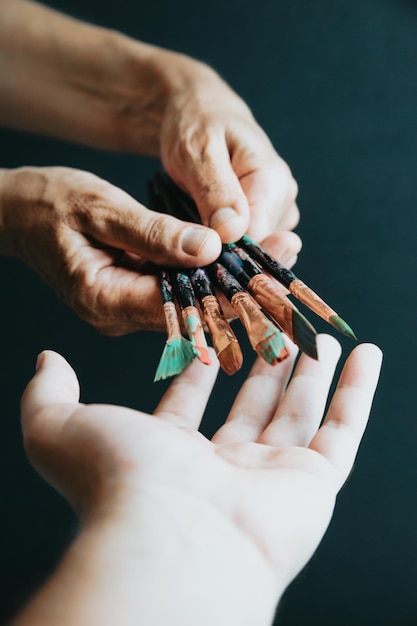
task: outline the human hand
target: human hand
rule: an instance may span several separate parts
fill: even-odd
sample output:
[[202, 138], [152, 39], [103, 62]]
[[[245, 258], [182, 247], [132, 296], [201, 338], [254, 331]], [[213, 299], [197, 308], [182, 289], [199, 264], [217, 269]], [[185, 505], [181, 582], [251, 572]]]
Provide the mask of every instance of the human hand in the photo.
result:
[[[0, 250], [17, 256], [30, 265], [58, 294], [63, 301], [72, 306], [79, 316], [107, 335], [118, 335], [141, 329], [161, 329], [165, 327], [159, 285], [155, 273], [155, 264], [194, 267], [214, 261], [220, 252], [220, 239], [213, 230], [149, 210], [120, 189], [89, 173], [68, 168], [48, 167], [44, 168], [23, 168], [0, 172]], [[295, 256], [300, 246], [299, 238], [292, 233], [284, 233], [269, 240], [278, 255]]]
[[[270, 623], [279, 596], [312, 555], [328, 526], [337, 494], [350, 472], [367, 421], [379, 373], [382, 353], [373, 345], [358, 345], [348, 358], [326, 416], [320, 427], [331, 379], [341, 350], [337, 342], [329, 336], [319, 336], [319, 362], [302, 355], [287, 386], [296, 353], [274, 369], [258, 359], [235, 401], [227, 420], [210, 441], [197, 431], [217, 372], [216, 366], [206, 367], [196, 361], [174, 380], [152, 416], [122, 407], [78, 404], [78, 384], [74, 373], [62, 357], [52, 352], [43, 352], [38, 359], [38, 370], [25, 392], [22, 404], [22, 423], [27, 455], [39, 472], [69, 499], [80, 515], [87, 519], [103, 518], [115, 537], [119, 527], [135, 540], [124, 542], [139, 560], [144, 552], [145, 565], [153, 575], [152, 557], [160, 564], [161, 572], [155, 574], [159, 586], [167, 570], [168, 587], [178, 605], [175, 609], [167, 603], [167, 612], [178, 616], [178, 624]], [[187, 598], [207, 594], [206, 581], [212, 593], [206, 620], [181, 621], [181, 612], [190, 608]], [[236, 604], [243, 621], [231, 621], [227, 606]]]
[[175, 181], [193, 197], [199, 209], [202, 223], [215, 229], [224, 243], [235, 242], [245, 233], [259, 241], [277, 230], [291, 230], [296, 226], [299, 216], [296, 200], [298, 189], [289, 167], [277, 153], [266, 134], [257, 123], [247, 105], [215, 72], [203, 64], [179, 55], [171, 62], [170, 71], [184, 77], [171, 91], [163, 116], [160, 139], [161, 158], [165, 169]]
[[3, 10], [0, 14], [0, 114], [2, 124], [50, 135], [100, 148], [161, 156], [165, 168], [175, 181], [193, 196], [199, 208], [203, 224], [215, 228], [223, 242], [236, 241], [246, 232], [258, 242], [278, 230], [292, 229], [299, 219], [296, 201], [297, 185], [287, 164], [278, 154], [242, 99], [207, 65], [184, 55], [140, 42], [117, 32], [82, 22], [33, 2], [2, 0]]

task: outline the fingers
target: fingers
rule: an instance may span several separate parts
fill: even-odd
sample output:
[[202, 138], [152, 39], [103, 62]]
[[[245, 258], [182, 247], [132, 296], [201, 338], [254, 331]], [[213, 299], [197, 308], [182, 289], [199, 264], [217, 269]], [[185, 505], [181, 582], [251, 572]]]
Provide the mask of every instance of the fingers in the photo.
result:
[[258, 442], [274, 446], [304, 446], [308, 445], [321, 422], [334, 372], [341, 352], [340, 344], [332, 337], [327, 335], [318, 335], [318, 347], [319, 361], [314, 360], [305, 355], [301, 356], [287, 389], [271, 422], [259, 438]]
[[63, 357], [53, 351], [44, 351], [39, 356], [37, 362], [37, 372], [27, 386], [22, 397], [21, 408], [22, 427], [25, 438], [48, 438], [50, 430], [60, 426], [73, 410], [79, 399], [79, 385], [75, 373]]
[[192, 196], [198, 207], [203, 224], [215, 230], [223, 243], [234, 242], [245, 233], [249, 224], [249, 205], [238, 178], [231, 165], [230, 156], [224, 136], [223, 129], [217, 130], [213, 128], [207, 130], [201, 129], [193, 135], [191, 139], [183, 143], [183, 148], [181, 152], [181, 167], [176, 163], [167, 166], [168, 173]]
[[93, 268], [90, 264], [86, 264], [79, 272], [75, 281], [68, 287], [71, 297], [69, 302], [79, 316], [102, 333], [111, 336], [118, 336], [139, 330], [165, 330], [166, 326], [162, 305], [159, 283], [156, 276], [143, 274], [121, 267], [115, 267], [111, 264]]
[[275, 152], [264, 162], [254, 162], [248, 173], [240, 177], [240, 183], [249, 203], [250, 209], [250, 221], [247, 234], [256, 241], [260, 241], [273, 231], [294, 229], [297, 225], [299, 220], [299, 212], [296, 202], [298, 191], [298, 186], [287, 164]]
[[382, 360], [382, 353], [377, 346], [370, 344], [362, 344], [351, 353], [344, 367], [326, 417], [322, 426], [312, 440], [309, 447], [324, 456], [334, 466], [339, 489], [348, 476], [353, 464], [361, 439], [367, 423], [379, 377]]
[[218, 443], [247, 442], [256, 441], [269, 423], [284, 392], [292, 370], [297, 353], [297, 347], [287, 342], [290, 349], [290, 357], [273, 368], [262, 359], [257, 359], [239, 393], [233, 405], [225, 424], [217, 431], [213, 438], [213, 442]]
[[302, 247], [302, 242], [299, 236], [292, 232], [284, 230], [270, 235], [258, 243], [274, 258], [286, 267], [289, 268], [295, 264]]
[[211, 366], [204, 365], [197, 358], [178, 376], [173, 381], [154, 412], [155, 416], [170, 422], [176, 425], [189, 428], [198, 429], [208, 400], [217, 376], [219, 365], [213, 349], [209, 347], [210, 358], [212, 362]]
[[[199, 209], [203, 224], [215, 229], [224, 243], [238, 240], [245, 232], [259, 241], [274, 230], [294, 228], [298, 221], [299, 215], [295, 200], [298, 188], [287, 164], [278, 156], [266, 135], [247, 111], [243, 113], [241, 106], [232, 113], [228, 110], [226, 97], [223, 115], [216, 111], [196, 122], [194, 117], [185, 124], [186, 130], [176, 138], [173, 149], [169, 149], [162, 141], [162, 155], [165, 168], [172, 178], [193, 197]], [[172, 142], [172, 134], [167, 142]]]

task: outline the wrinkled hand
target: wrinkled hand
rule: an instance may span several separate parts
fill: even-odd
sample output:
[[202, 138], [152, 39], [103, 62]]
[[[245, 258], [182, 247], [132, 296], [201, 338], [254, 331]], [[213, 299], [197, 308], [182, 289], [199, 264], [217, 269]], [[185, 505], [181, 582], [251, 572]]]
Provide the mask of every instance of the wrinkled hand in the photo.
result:
[[142, 494], [155, 493], [166, 520], [175, 520], [173, 532], [195, 527], [207, 543], [216, 527], [216, 553], [223, 554], [219, 566], [251, 562], [254, 553], [275, 582], [285, 587], [312, 555], [325, 531], [332, 514], [336, 495], [350, 472], [368, 417], [381, 363], [381, 352], [371, 344], [359, 345], [348, 358], [324, 421], [320, 426], [340, 348], [335, 339], [319, 335], [319, 362], [302, 355], [291, 378], [295, 354], [274, 369], [258, 359], [237, 397], [226, 422], [210, 441], [197, 431], [217, 373], [216, 366], [207, 367], [196, 361], [172, 383], [153, 415], [115, 406], [78, 404], [79, 389], [75, 374], [61, 356], [48, 351], [39, 355], [37, 372], [25, 391], [22, 404], [22, 422], [27, 454], [40, 473], [66, 495], [80, 514], [87, 516], [98, 512], [124, 517], [148, 510], [140, 507]]
[[[68, 168], [49, 167], [45, 168], [24, 168], [6, 171], [0, 179], [1, 234], [0, 245], [26, 262], [53, 288], [63, 301], [73, 307], [77, 314], [105, 334], [118, 335], [141, 329], [161, 329], [165, 326], [161, 302], [160, 289], [153, 264], [194, 267], [214, 261], [220, 252], [221, 244], [218, 235], [211, 229], [188, 223], [149, 210], [120, 189], [89, 173]], [[270, 239], [270, 248], [293, 263], [301, 244], [299, 239], [294, 233], [283, 233]]]
[[168, 101], [163, 118], [161, 133], [161, 156], [165, 168], [172, 178], [192, 196], [198, 205], [203, 224], [214, 228], [219, 234], [223, 242], [234, 242], [246, 232], [258, 242], [277, 230], [291, 230], [297, 225], [299, 215], [296, 203], [297, 185], [287, 164], [276, 152], [267, 136], [257, 123], [247, 106], [218, 75], [202, 64], [189, 62], [189, 80], [180, 90], [174, 91]]

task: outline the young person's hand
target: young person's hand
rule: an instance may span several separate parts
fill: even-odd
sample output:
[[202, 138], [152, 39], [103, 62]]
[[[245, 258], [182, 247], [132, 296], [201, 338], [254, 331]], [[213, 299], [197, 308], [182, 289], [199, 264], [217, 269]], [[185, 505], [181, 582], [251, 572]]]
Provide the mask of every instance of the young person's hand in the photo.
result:
[[22, 403], [22, 425], [27, 455], [39, 472], [70, 500], [82, 519], [82, 530], [51, 579], [17, 620], [16, 626], [101, 624], [194, 625], [270, 625], [279, 596], [316, 550], [331, 518], [337, 493], [349, 475], [369, 414], [381, 364], [381, 351], [369, 343], [358, 346], [347, 360], [323, 423], [323, 412], [341, 348], [330, 336], [319, 336], [319, 362], [302, 354], [291, 377], [295, 354], [274, 369], [258, 359], [238, 395], [226, 421], [210, 441], [197, 431], [218, 370], [215, 365], [208, 367], [196, 361], [172, 383], [152, 416], [118, 406], [78, 404], [79, 389], [75, 374], [62, 357], [49, 351], [39, 355], [37, 372], [25, 391]]

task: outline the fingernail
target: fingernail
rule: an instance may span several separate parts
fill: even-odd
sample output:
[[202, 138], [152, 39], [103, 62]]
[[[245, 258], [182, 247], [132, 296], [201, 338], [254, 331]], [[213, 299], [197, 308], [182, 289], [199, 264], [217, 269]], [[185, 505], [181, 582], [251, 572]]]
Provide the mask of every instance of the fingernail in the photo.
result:
[[189, 228], [184, 231], [181, 243], [183, 251], [187, 254], [194, 256], [197, 256], [210, 234], [207, 229], [199, 228]]
[[38, 355], [35, 366], [35, 371], [37, 372], [42, 366], [45, 359], [45, 351], [43, 351]]
[[218, 210], [211, 216], [209, 224], [211, 228], [216, 228], [238, 217], [238, 215], [234, 209], [228, 207], [226, 208], [222, 208]]

